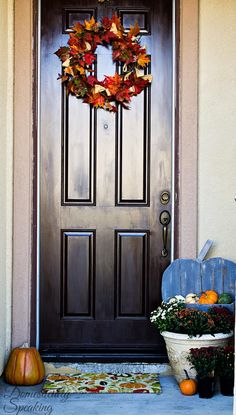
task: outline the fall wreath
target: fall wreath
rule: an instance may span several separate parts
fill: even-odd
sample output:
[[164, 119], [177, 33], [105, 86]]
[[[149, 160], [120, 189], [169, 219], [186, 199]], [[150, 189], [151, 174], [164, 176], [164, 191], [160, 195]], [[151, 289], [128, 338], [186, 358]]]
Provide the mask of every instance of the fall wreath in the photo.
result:
[[[111, 19], [104, 17], [101, 23], [95, 21], [94, 17], [82, 24], [78, 22], [72, 28], [73, 32], [69, 33], [68, 46], [64, 46], [58, 49], [55, 53], [62, 62], [63, 72], [59, 77], [61, 81], [66, 83], [66, 87], [67, 93], [73, 95], [96, 108], [102, 108], [116, 113], [118, 104], [121, 104], [125, 109], [129, 109], [128, 105], [132, 97], [141, 93], [151, 81], [153, 77], [149, 74], [144, 75], [144, 69], [149, 64], [150, 60], [146, 53], [146, 48], [140, 44], [140, 30], [137, 22], [127, 33], [118, 18], [115, 14]], [[95, 77], [94, 63], [96, 60], [95, 52], [98, 45], [106, 47], [112, 46], [112, 58], [114, 63], [116, 63], [116, 71], [114, 76], [109, 76], [105, 75], [104, 80], [100, 81]]]

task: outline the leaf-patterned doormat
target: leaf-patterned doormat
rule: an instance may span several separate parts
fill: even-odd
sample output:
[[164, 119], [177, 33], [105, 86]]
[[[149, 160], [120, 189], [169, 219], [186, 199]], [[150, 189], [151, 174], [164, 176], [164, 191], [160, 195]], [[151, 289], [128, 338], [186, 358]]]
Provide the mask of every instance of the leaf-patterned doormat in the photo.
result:
[[135, 373], [129, 374], [125, 373], [121, 374], [103, 373], [79, 373], [71, 375], [48, 374], [45, 381], [42, 389], [42, 393], [50, 394], [61, 393], [129, 393], [150, 393], [161, 394], [161, 388], [158, 375], [153, 373]]

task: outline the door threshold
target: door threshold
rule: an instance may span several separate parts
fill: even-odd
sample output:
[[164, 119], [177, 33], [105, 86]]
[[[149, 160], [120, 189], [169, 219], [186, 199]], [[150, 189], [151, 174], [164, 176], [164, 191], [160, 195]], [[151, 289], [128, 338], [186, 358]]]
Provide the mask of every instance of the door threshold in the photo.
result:
[[107, 363], [117, 363], [130, 362], [135, 363], [139, 362], [152, 363], [164, 363], [168, 362], [168, 358], [165, 354], [149, 353], [121, 353], [117, 352], [103, 353], [96, 352], [92, 353], [81, 352], [83, 353], [75, 352], [66, 352], [41, 350], [40, 353], [43, 361], [48, 362], [71, 362], [78, 363], [76, 362]]
[[172, 375], [172, 371], [170, 365], [167, 363], [156, 363], [138, 362], [132, 363], [128, 362], [116, 363], [104, 363], [88, 362], [80, 363], [54, 362], [50, 361], [44, 363], [45, 367], [46, 375], [50, 373], [69, 374], [74, 374], [79, 372], [94, 373], [157, 373], [163, 376], [168, 376]]

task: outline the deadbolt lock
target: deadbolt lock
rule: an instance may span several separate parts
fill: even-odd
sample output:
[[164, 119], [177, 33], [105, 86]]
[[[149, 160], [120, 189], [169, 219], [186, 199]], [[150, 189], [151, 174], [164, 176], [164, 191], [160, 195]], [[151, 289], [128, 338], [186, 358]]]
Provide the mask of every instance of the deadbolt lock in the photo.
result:
[[170, 199], [170, 193], [167, 191], [163, 191], [160, 196], [160, 200], [161, 204], [165, 205], [169, 203]]

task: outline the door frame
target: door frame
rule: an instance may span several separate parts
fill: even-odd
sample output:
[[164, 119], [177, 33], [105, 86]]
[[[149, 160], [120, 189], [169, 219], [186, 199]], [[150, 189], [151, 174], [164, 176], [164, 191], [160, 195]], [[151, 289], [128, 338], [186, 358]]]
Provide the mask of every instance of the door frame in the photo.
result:
[[[38, 284], [38, 260], [37, 256], [38, 236], [37, 231], [39, 214], [37, 189], [39, 181], [37, 161], [38, 157], [38, 139], [39, 135], [38, 126], [39, 102], [37, 98], [38, 94], [38, 37], [39, 31], [38, 0], [15, 0], [15, 77], [14, 124], [14, 184], [13, 211], [14, 222], [13, 241], [13, 287], [12, 310], [12, 347], [28, 341], [32, 346], [38, 343], [38, 337], [36, 326], [38, 319], [38, 300], [37, 296]], [[175, 20], [176, 24], [175, 61], [175, 85], [174, 114], [175, 146], [172, 163], [173, 169], [172, 177], [175, 197], [175, 208], [173, 218], [175, 225], [173, 234], [175, 256], [195, 257], [197, 246], [197, 157], [198, 77], [198, 16], [199, 0], [174, 0], [176, 5]], [[193, 197], [186, 203], [184, 196], [189, 192]], [[25, 70], [27, 66], [29, 76], [25, 76]], [[191, 146], [189, 146], [189, 137], [192, 137]], [[24, 117], [22, 117], [22, 108], [24, 108]]]

